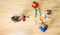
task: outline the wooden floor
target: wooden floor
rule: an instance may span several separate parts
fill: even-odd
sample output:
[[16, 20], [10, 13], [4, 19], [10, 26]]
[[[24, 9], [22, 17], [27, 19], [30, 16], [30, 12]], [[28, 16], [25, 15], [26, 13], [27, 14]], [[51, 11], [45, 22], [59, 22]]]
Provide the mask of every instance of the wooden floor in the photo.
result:
[[[32, 0], [0, 0], [0, 35], [60, 35], [60, 0], [35, 0], [38, 1], [40, 3], [41, 11], [42, 12], [43, 12], [48, 9], [51, 9], [52, 11], [51, 20], [47, 22], [48, 26], [48, 30], [47, 28], [46, 32], [44, 32], [44, 33], [39, 30], [39, 21], [40, 23], [38, 15], [36, 18], [34, 18], [33, 13], [33, 8], [31, 7], [32, 3]], [[30, 17], [25, 19], [27, 20], [25, 22], [21, 21], [16, 23], [11, 21], [11, 16], [15, 15], [13, 14], [18, 14], [25, 13], [26, 11], [26, 14], [25, 15]], [[37, 22], [38, 23], [35, 22], [36, 20]]]

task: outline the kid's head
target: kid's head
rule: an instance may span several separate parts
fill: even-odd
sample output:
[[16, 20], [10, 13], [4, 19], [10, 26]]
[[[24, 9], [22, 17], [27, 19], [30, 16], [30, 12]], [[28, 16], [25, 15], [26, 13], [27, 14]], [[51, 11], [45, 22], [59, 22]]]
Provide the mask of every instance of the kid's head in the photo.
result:
[[45, 26], [47, 25], [43, 22], [42, 21], [41, 26]]
[[51, 10], [46, 10], [47, 12], [51, 12]]
[[33, 1], [33, 4], [36, 4], [36, 1]]
[[41, 25], [44, 25], [44, 22], [42, 22]]
[[47, 14], [51, 14], [51, 10], [46, 10]]
[[12, 16], [11, 19], [13, 21], [18, 22], [19, 21], [18, 18], [20, 17], [16, 16]]

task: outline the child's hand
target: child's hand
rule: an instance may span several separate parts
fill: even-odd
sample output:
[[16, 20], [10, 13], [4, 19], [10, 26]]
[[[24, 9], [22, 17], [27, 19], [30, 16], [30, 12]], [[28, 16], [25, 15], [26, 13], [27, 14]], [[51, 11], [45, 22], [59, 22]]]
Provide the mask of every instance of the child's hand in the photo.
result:
[[35, 4], [32, 5], [35, 6]]

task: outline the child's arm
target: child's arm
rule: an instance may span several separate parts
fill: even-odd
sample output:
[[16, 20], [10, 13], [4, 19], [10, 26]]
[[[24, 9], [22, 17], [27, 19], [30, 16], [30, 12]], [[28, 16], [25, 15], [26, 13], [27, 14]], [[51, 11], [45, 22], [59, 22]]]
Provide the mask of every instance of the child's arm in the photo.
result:
[[35, 8], [35, 4], [32, 4], [32, 7]]

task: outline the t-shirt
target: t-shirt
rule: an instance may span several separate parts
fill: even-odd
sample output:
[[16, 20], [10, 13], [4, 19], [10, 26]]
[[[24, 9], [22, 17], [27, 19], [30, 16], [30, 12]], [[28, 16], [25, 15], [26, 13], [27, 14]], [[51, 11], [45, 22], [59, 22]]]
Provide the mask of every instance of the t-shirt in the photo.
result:
[[39, 7], [39, 3], [37, 1], [35, 5], [33, 3], [32, 6], [34, 8], [38, 8]]
[[42, 17], [45, 17], [47, 18], [51, 15], [48, 15], [45, 11], [42, 15]]

